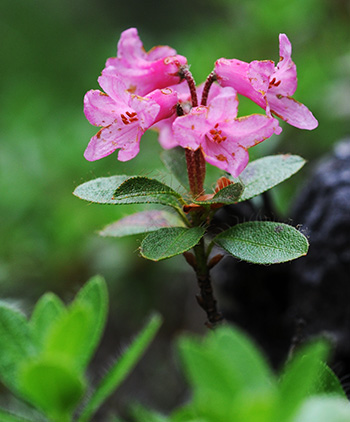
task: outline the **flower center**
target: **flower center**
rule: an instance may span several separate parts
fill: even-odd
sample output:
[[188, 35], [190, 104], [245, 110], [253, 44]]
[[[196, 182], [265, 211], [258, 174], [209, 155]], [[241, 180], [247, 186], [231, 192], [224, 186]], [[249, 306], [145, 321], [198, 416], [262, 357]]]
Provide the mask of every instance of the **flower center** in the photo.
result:
[[[138, 121], [137, 114], [136, 112], [131, 112], [127, 111], [125, 114], [121, 114], [121, 118], [123, 123], [126, 125], [127, 125], [134, 122]], [[125, 115], [126, 113], [126, 117]]]
[[222, 136], [222, 131], [218, 129], [219, 125], [218, 122], [214, 127], [214, 128], [209, 131], [210, 136], [209, 137], [212, 141], [218, 144], [219, 144], [227, 139], [227, 137], [226, 136]]

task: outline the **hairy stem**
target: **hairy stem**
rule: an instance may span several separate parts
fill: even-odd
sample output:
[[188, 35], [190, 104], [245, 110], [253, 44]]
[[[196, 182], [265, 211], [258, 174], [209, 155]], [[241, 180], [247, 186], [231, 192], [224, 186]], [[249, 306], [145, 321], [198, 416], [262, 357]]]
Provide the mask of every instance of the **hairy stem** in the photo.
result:
[[201, 105], [206, 106], [210, 88], [213, 83], [213, 82], [217, 80], [217, 77], [214, 70], [208, 76], [204, 87], [203, 89], [201, 101]]
[[198, 105], [198, 101], [196, 87], [194, 79], [190, 71], [187, 66], [185, 66], [181, 68], [179, 73], [180, 77], [181, 77], [187, 81], [190, 91], [191, 97], [192, 107], [197, 107]]
[[204, 241], [202, 238], [200, 242], [194, 249], [196, 261], [195, 264], [195, 268], [197, 279], [198, 284], [200, 291], [199, 295], [197, 296], [197, 300], [199, 304], [205, 311], [207, 315], [207, 319], [206, 324], [209, 328], [214, 328], [219, 324], [223, 322], [223, 317], [221, 313], [217, 310], [216, 301], [214, 297], [213, 291], [211, 283], [210, 274], [209, 268], [207, 262], [207, 254], [206, 254]]
[[193, 197], [197, 197], [203, 193], [204, 189], [204, 182], [206, 170], [206, 165], [203, 154], [200, 148], [194, 151], [186, 147], [186, 157], [188, 176], [190, 187], [191, 192]]

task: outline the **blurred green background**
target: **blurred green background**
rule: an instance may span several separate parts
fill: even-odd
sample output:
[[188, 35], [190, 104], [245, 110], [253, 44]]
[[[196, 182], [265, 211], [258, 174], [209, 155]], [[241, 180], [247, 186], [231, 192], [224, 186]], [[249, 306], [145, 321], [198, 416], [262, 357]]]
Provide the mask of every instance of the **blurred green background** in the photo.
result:
[[[164, 171], [159, 155], [160, 150], [155, 133], [148, 133], [142, 138], [140, 154], [131, 162], [119, 163], [115, 154], [94, 163], [84, 161], [83, 152], [90, 138], [97, 130], [88, 123], [83, 115], [82, 101], [86, 90], [98, 88], [97, 79], [107, 58], [115, 55], [120, 32], [135, 25], [147, 50], [158, 44], [170, 45], [187, 58], [196, 81], [201, 83], [213, 67], [215, 60], [221, 57], [245, 60], [266, 59], [278, 60], [278, 33], [287, 33], [293, 45], [293, 59], [297, 65], [299, 82], [295, 98], [307, 105], [319, 120], [319, 127], [310, 133], [282, 124], [283, 133], [250, 151], [253, 158], [267, 153], [288, 152], [300, 154], [311, 162], [330, 150], [335, 142], [350, 133], [350, 4], [348, 0], [179, 0], [175, 1], [63, 0], [2, 0], [0, 4], [1, 74], [0, 97], [0, 297], [15, 299], [25, 309], [30, 310], [33, 302], [45, 291], [52, 290], [67, 299], [92, 275], [99, 273], [106, 277], [112, 296], [112, 323], [123, 333], [135, 332], [149, 309], [155, 308], [166, 314], [166, 327], [173, 331], [187, 326], [201, 331], [203, 318], [193, 297], [196, 288], [181, 256], [169, 261], [156, 264], [142, 261], [137, 252], [137, 238], [119, 240], [99, 238], [96, 232], [107, 224], [127, 214], [129, 208], [90, 205], [74, 197], [71, 193], [77, 185], [94, 177], [122, 174], [156, 175]], [[280, 209], [287, 214], [291, 192], [298, 188], [307, 174], [307, 169], [286, 183], [276, 196]], [[255, 112], [258, 108], [243, 100], [239, 114]]]

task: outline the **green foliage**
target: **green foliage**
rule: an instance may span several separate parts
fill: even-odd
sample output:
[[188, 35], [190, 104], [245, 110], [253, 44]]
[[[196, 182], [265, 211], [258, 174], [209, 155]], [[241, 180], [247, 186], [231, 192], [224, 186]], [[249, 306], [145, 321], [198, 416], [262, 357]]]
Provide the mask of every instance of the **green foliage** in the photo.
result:
[[142, 241], [140, 252], [143, 257], [154, 261], [158, 261], [181, 254], [197, 245], [200, 240], [204, 235], [205, 229], [201, 227], [186, 228], [180, 227], [174, 227], [170, 228], [164, 228], [151, 233]]
[[257, 221], [253, 222], [249, 222], [236, 225], [218, 235], [213, 241], [218, 245], [234, 256], [245, 261], [260, 264], [270, 264], [284, 262], [297, 258], [306, 254], [308, 250], [308, 242], [305, 236], [297, 230], [291, 226], [281, 223], [265, 221]]
[[285, 155], [282, 155], [267, 156], [251, 162], [247, 166], [245, 170], [241, 174], [239, 178], [242, 182], [244, 186], [244, 191], [239, 200], [241, 202], [254, 197], [272, 188], [290, 177], [302, 168], [305, 163], [304, 159], [296, 155], [283, 154]]
[[[278, 421], [289, 422], [344, 422], [350, 420], [350, 406], [339, 383], [332, 384], [334, 388], [324, 390], [322, 386], [329, 384], [326, 380], [329, 375], [324, 362], [329, 349], [324, 342], [320, 341], [300, 349], [287, 364], [279, 378], [272, 372], [256, 346], [237, 328], [227, 327], [220, 327], [206, 335], [205, 339], [197, 339], [193, 337], [182, 337], [179, 342], [179, 349], [186, 375], [192, 390], [192, 399], [167, 417], [137, 406], [134, 412], [138, 421], [163, 422], [222, 422], [233, 421], [256, 422], [274, 422]], [[326, 409], [328, 403], [333, 412], [327, 411], [325, 417], [319, 409]]]
[[223, 204], [228, 205], [233, 204], [238, 202], [244, 190], [244, 186], [241, 182], [237, 182], [227, 186], [218, 191], [213, 197], [213, 198], [206, 201], [194, 201], [194, 203], [199, 204]]
[[[0, 349], [0, 380], [19, 398], [29, 403], [45, 415], [52, 422], [71, 422], [74, 414], [81, 402], [88, 386], [85, 374], [85, 370], [100, 340], [105, 325], [108, 305], [108, 297], [106, 285], [103, 279], [97, 276], [93, 278], [80, 290], [71, 304], [67, 307], [52, 293], [45, 294], [38, 302], [29, 321], [19, 312], [4, 303], [0, 304], [0, 336], [2, 341]], [[129, 374], [155, 335], [162, 321], [158, 315], [154, 315], [144, 329], [118, 361], [114, 364], [90, 398], [83, 400], [86, 404], [80, 419], [87, 422], [104, 402]], [[2, 420], [11, 422], [15, 420], [19, 422], [27, 420], [7, 410], [0, 409], [0, 416], [4, 415]]]

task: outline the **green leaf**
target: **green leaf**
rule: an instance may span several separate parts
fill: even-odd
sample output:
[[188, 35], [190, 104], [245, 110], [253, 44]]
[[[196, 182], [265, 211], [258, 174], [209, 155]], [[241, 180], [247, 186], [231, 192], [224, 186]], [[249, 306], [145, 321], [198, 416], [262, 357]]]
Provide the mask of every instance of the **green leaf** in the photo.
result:
[[249, 163], [245, 170], [241, 174], [239, 178], [245, 186], [244, 192], [243, 193], [239, 200], [241, 202], [247, 200], [268, 190], [290, 177], [302, 168], [305, 163], [305, 160], [299, 156], [286, 154], [282, 155], [267, 156]]
[[52, 293], [47, 293], [40, 298], [35, 307], [32, 314], [30, 321], [30, 325], [32, 329], [33, 334], [37, 340], [39, 344], [43, 344], [48, 333], [52, 326], [55, 322], [65, 311], [65, 307], [63, 303], [57, 296]]
[[129, 204], [152, 203], [156, 203], [171, 206], [178, 209], [180, 206], [178, 200], [182, 197], [170, 187], [155, 179], [135, 176], [128, 179], [121, 184], [114, 192], [114, 200], [116, 200], [118, 204]]
[[73, 194], [81, 199], [92, 202], [102, 204], [118, 204], [119, 202], [113, 199], [115, 190], [126, 180], [133, 176], [119, 175], [118, 176], [104, 177], [98, 178], [84, 183], [80, 185], [74, 190]]
[[96, 276], [91, 279], [81, 288], [76, 297], [74, 302], [74, 306], [81, 304], [89, 308], [93, 317], [90, 323], [89, 332], [83, 353], [85, 354], [79, 358], [82, 360], [83, 365], [87, 365], [91, 357], [95, 351], [99, 343], [103, 333], [107, 317], [108, 309], [108, 292], [105, 280], [100, 276]]
[[28, 419], [21, 416], [15, 415], [15, 414], [4, 409], [0, 408], [0, 418], [1, 422], [36, 422], [32, 419]]
[[218, 203], [227, 205], [237, 203], [242, 194], [244, 190], [244, 187], [242, 183], [237, 182], [237, 183], [232, 184], [225, 187], [215, 194], [213, 198], [209, 200], [205, 201], [194, 201], [194, 203], [199, 204], [216, 204]]
[[43, 354], [50, 358], [60, 359], [81, 371], [86, 367], [101, 337], [105, 325], [108, 303], [108, 298], [106, 286], [104, 280], [98, 276], [90, 280], [80, 291], [77, 295], [74, 301], [61, 317], [53, 324], [51, 329], [47, 336], [43, 349]]
[[81, 304], [74, 306], [60, 318], [52, 328], [47, 337], [42, 353], [49, 359], [51, 358], [59, 360], [82, 371], [85, 367], [87, 363], [86, 348], [90, 343], [91, 327], [94, 322], [94, 317], [92, 313], [92, 307]]
[[[181, 355], [185, 365], [186, 374], [193, 388], [195, 414], [208, 420], [219, 421], [235, 420], [234, 415], [247, 414], [253, 405], [265, 412], [270, 408], [275, 396], [276, 387], [274, 377], [262, 356], [252, 343], [241, 333], [236, 329], [228, 327], [220, 327], [208, 334], [204, 341], [198, 341], [192, 338], [182, 338], [179, 343]], [[247, 419], [237, 418], [237, 420], [249, 420]], [[262, 419], [255, 418], [258, 422]]]
[[19, 379], [21, 390], [29, 401], [40, 409], [51, 418], [55, 422], [62, 422], [69, 421], [72, 413], [83, 395], [85, 388], [85, 384], [81, 376], [61, 362], [47, 361], [34, 361], [25, 362], [21, 370]]
[[24, 315], [17, 310], [14, 309], [5, 303], [0, 303], [0, 337], [1, 341], [0, 354], [0, 377], [4, 384], [13, 391], [17, 391], [17, 377], [18, 369], [22, 362], [26, 360], [31, 356], [36, 354], [37, 350], [32, 338], [30, 329], [27, 321]]
[[170, 228], [164, 228], [151, 233], [141, 242], [141, 254], [144, 258], [155, 261], [166, 259], [182, 253], [196, 246], [205, 233], [205, 229], [201, 227], [186, 228], [180, 227], [174, 227]]
[[337, 395], [343, 398], [347, 399], [347, 396], [341, 384], [339, 379], [332, 370], [325, 362], [319, 361], [319, 369], [315, 391], [318, 394], [329, 394]]
[[323, 370], [319, 364], [326, 359], [329, 347], [323, 342], [317, 342], [317, 343], [309, 345], [300, 350], [286, 366], [280, 381], [279, 393], [280, 398], [276, 409], [275, 420], [289, 420], [295, 413], [300, 406], [302, 402], [312, 395], [318, 393], [320, 378], [320, 370]]
[[236, 225], [218, 235], [213, 241], [232, 255], [245, 261], [260, 264], [269, 264], [285, 262], [295, 259], [306, 254], [308, 250], [308, 242], [305, 236], [293, 227], [286, 224], [266, 221], [255, 221]]
[[161, 158], [163, 162], [167, 168], [175, 177], [178, 181], [186, 190], [186, 191], [190, 191], [187, 168], [185, 149], [180, 147], [162, 151]]
[[161, 324], [161, 317], [157, 314], [152, 316], [152, 317], [146, 326], [136, 338], [131, 345], [121, 357], [110, 369], [106, 376], [102, 380], [97, 388], [91, 397], [77, 422], [86, 422], [90, 420], [94, 414], [103, 403], [118, 387], [130, 373], [150, 343], [153, 339]]
[[295, 418], [293, 418], [292, 422], [350, 422], [350, 406], [348, 400], [342, 399], [337, 397], [321, 396], [311, 398], [305, 402]]
[[176, 214], [161, 210], [152, 210], [148, 211], [143, 211], [123, 218], [105, 227], [99, 234], [103, 236], [120, 237], [154, 231], [166, 227], [184, 227], [185, 225], [182, 219]]

